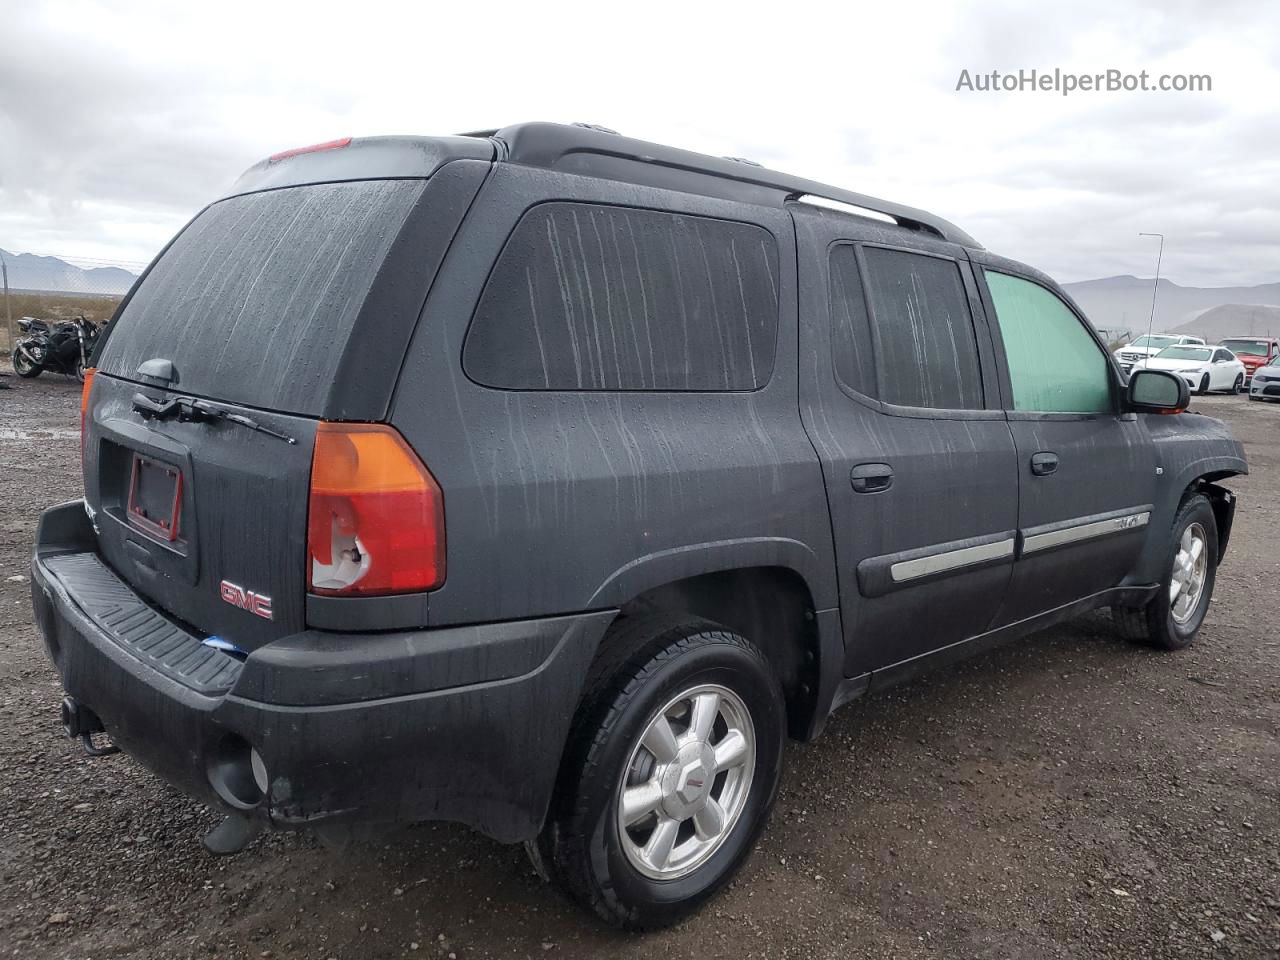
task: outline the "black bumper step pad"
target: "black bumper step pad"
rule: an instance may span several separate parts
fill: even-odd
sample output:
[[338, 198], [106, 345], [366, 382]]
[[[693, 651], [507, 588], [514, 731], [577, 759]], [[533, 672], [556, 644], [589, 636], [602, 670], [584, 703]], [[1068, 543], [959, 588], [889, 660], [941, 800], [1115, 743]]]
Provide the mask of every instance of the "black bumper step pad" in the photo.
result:
[[57, 579], [86, 616], [122, 648], [160, 673], [201, 694], [215, 696], [227, 692], [234, 684], [241, 670], [241, 662], [227, 653], [204, 645], [199, 638], [147, 604], [94, 553], [70, 553], [42, 557], [41, 562], [48, 573]]

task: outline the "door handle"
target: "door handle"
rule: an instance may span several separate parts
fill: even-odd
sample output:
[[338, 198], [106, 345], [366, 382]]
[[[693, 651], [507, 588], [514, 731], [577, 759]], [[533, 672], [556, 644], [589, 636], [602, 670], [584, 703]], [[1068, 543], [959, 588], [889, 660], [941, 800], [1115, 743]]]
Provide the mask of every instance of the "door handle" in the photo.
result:
[[1031, 455], [1031, 472], [1037, 476], [1047, 476], [1055, 472], [1059, 464], [1059, 458], [1055, 453], [1042, 451]]
[[892, 486], [894, 475], [891, 467], [884, 463], [864, 463], [853, 467], [851, 471], [851, 483], [854, 491], [860, 493], [877, 493], [888, 489]]

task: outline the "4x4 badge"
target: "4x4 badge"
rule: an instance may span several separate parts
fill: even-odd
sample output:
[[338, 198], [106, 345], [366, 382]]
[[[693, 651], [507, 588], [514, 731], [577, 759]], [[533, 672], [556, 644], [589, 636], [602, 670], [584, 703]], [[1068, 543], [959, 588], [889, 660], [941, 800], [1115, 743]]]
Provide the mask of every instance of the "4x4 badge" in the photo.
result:
[[220, 584], [220, 594], [223, 601], [252, 613], [267, 620], [273, 620], [272, 601], [271, 597], [253, 592], [226, 580], [222, 580]]

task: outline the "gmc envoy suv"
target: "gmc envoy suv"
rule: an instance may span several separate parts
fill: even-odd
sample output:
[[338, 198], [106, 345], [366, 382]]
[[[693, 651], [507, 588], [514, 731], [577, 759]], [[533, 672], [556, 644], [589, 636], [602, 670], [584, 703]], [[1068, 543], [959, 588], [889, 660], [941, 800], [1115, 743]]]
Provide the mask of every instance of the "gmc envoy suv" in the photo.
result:
[[540, 870], [609, 922], [631, 928], [659, 927], [689, 913], [733, 877], [764, 827], [778, 787], [785, 739], [813, 739], [836, 707], [895, 682], [1097, 608], [1109, 608], [1120, 634], [1169, 651], [1191, 644], [1207, 611], [1236, 503], [1219, 480], [1248, 471], [1241, 447], [1219, 421], [1187, 412], [1187, 385], [1170, 373], [1140, 370], [1127, 382], [1077, 306], [1043, 273], [988, 252], [955, 225], [925, 212], [761, 168], [625, 138], [600, 128], [533, 123], [456, 137], [346, 139], [277, 155], [258, 164], [179, 232], [134, 286], [97, 349], [81, 402], [84, 500], [49, 508], [40, 521], [33, 559], [34, 615], [66, 691], [62, 723], [94, 753], [121, 749], [226, 816], [204, 841], [214, 853], [236, 852], [263, 827], [312, 829], [330, 840], [401, 822], [458, 820], [501, 842], [524, 842]]

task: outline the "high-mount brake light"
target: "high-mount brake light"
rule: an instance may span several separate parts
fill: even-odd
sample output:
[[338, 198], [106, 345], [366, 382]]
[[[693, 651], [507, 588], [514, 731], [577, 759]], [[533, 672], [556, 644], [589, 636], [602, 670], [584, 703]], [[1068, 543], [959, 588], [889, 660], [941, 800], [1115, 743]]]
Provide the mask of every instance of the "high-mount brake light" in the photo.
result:
[[268, 158], [268, 162], [274, 163], [288, 158], [304, 154], [342, 148], [349, 146], [353, 139], [350, 136], [306, 146], [289, 149], [273, 154]]
[[445, 578], [445, 534], [442, 491], [430, 472], [397, 431], [385, 424], [322, 422], [318, 426], [312, 463], [308, 525], [308, 566], [310, 590], [318, 594], [363, 596], [422, 591], [440, 587]]
[[84, 456], [86, 436], [87, 420], [90, 398], [94, 377], [96, 373], [96, 368], [91, 367], [85, 369], [80, 404], [80, 444], [82, 460]]

